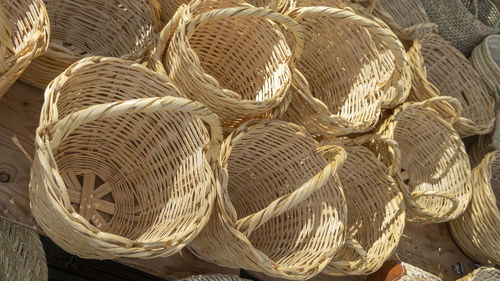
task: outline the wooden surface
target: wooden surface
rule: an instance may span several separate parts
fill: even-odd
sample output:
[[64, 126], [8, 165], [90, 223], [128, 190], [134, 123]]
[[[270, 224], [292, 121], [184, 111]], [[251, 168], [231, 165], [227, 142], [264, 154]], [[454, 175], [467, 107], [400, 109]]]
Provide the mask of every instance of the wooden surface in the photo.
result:
[[[0, 101], [0, 216], [23, 225], [36, 229], [36, 224], [31, 215], [29, 207], [28, 192], [30, 162], [34, 151], [34, 135], [38, 122], [40, 108], [43, 100], [43, 94], [41, 90], [17, 82]], [[395, 258], [422, 268], [446, 280], [455, 280], [460, 276], [454, 271], [452, 266], [460, 263], [466, 273], [471, 272], [473, 262], [464, 255], [450, 237], [446, 224], [437, 224], [439, 225], [408, 226], [396, 252]], [[172, 279], [198, 274], [213, 272], [239, 274], [237, 269], [227, 269], [210, 264], [197, 259], [188, 252], [183, 250], [183, 253], [169, 257], [145, 260], [133, 259], [118, 259], [119, 262], [163, 278]], [[361, 277], [351, 277], [337, 278], [321, 275], [311, 279], [315, 281], [340, 280], [352, 281], [365, 279]], [[253, 275], [263, 280], [278, 280], [258, 274]]]

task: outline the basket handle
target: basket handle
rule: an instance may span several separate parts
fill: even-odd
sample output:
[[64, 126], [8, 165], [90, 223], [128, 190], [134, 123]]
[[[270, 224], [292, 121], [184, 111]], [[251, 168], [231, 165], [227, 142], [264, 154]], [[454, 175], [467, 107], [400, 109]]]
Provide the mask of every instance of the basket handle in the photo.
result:
[[[437, 96], [420, 102], [416, 102], [410, 103], [417, 106], [430, 107], [434, 107], [438, 109], [444, 109], [442, 110], [437, 110], [451, 125], [455, 124], [458, 119], [462, 116], [462, 106], [459, 101], [455, 98], [448, 96]], [[450, 117], [449, 121], [444, 113], [449, 113]], [[446, 110], [443, 106], [447, 106]]]
[[344, 247], [345, 246], [354, 250], [360, 257], [360, 258], [353, 262], [345, 261], [340, 260], [330, 261], [329, 266], [331, 266], [340, 268], [344, 268], [347, 266], [354, 267], [358, 267], [358, 266], [366, 263], [367, 261], [367, 253], [359, 242], [351, 236], [348, 236], [345, 241]]
[[211, 132], [211, 140], [207, 154], [209, 155], [209, 161], [215, 161], [218, 157], [222, 138], [222, 130], [220, 122], [216, 114], [201, 103], [184, 98], [171, 96], [160, 97], [144, 98], [94, 105], [70, 114], [59, 120], [51, 127], [49, 132], [52, 136], [50, 143], [52, 147], [57, 147], [64, 138], [65, 138], [79, 126], [86, 123], [99, 119], [119, 116], [123, 114], [153, 112], [165, 110], [190, 113], [196, 115], [210, 126]]
[[379, 160], [387, 167], [387, 172], [390, 176], [394, 176], [399, 169], [401, 160], [401, 155], [398, 144], [396, 141], [385, 136], [376, 134], [372, 138], [373, 143], [377, 146], [382, 144], [385, 148], [380, 154]]
[[446, 216], [453, 213], [458, 207], [459, 203], [458, 201], [453, 194], [441, 191], [415, 191], [411, 193], [411, 203], [412, 207], [418, 206], [417, 208], [421, 209], [419, 205], [415, 202], [414, 201], [421, 197], [438, 197], [449, 200], [452, 204], [452, 206], [447, 212], [445, 215]]
[[186, 24], [186, 34], [187, 38], [191, 37], [198, 26], [213, 20], [227, 18], [259, 17], [266, 18], [270, 20], [281, 24], [287, 27], [292, 33], [294, 37], [294, 46], [293, 44], [291, 55], [288, 60], [289, 64], [292, 66], [298, 61], [302, 53], [304, 46], [304, 37], [302, 31], [302, 26], [293, 19], [287, 15], [279, 13], [267, 8], [242, 6], [240, 7], [217, 9], [202, 13], [196, 16]]
[[247, 216], [236, 221], [235, 227], [239, 230], [244, 231], [248, 234], [264, 224], [271, 219], [282, 214], [305, 200], [314, 192], [326, 184], [336, 173], [338, 169], [340, 169], [347, 156], [345, 151], [341, 147], [334, 145], [327, 145], [318, 149], [322, 153], [332, 153], [332, 157], [328, 158], [333, 160], [322, 170], [291, 193], [283, 196], [275, 200], [263, 209], [253, 214]]

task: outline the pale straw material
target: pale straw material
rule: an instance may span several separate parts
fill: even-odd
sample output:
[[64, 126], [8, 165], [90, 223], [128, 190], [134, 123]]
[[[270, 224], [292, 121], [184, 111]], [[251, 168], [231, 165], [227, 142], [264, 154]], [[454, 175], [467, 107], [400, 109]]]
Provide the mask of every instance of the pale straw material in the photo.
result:
[[[148, 258], [176, 253], [194, 238], [207, 222], [212, 209], [216, 188], [211, 162], [218, 156], [223, 131], [216, 115], [199, 103], [181, 97], [179, 91], [167, 78], [131, 61], [114, 58], [89, 57], [74, 64], [54, 80], [47, 89], [35, 141], [36, 154], [31, 171], [30, 193], [31, 209], [36, 220], [46, 234], [67, 252], [86, 258], [97, 258], [101, 259], [123, 257]], [[211, 127], [209, 132], [203, 121]]]
[[442, 280], [438, 277], [422, 269], [407, 263], [403, 262], [400, 264], [404, 267], [406, 274], [400, 278], [396, 280], [400, 281], [440, 281]]
[[[410, 100], [422, 101], [438, 95], [450, 96], [459, 100], [462, 107], [462, 115], [454, 125], [456, 129], [462, 137], [470, 136], [476, 134], [486, 134], [492, 131], [495, 119], [494, 106], [494, 99], [489, 95], [486, 87], [480, 76], [469, 61], [449, 42], [437, 34], [428, 33], [423, 35], [415, 41], [412, 47], [408, 53], [408, 57], [414, 69], [420, 67], [422, 75], [439, 90], [433, 93], [421, 91], [410, 92]], [[423, 83], [424, 81], [414, 78], [413, 83]]]
[[51, 31], [49, 48], [45, 54], [32, 62], [21, 78], [22, 81], [39, 88], [45, 89], [50, 81], [51, 81], [73, 63], [82, 58], [94, 55], [125, 58], [139, 62], [147, 61], [151, 54], [156, 38], [157, 13], [153, 11], [154, 7], [149, 0], [44, 0], [50, 20]]
[[470, 59], [478, 73], [479, 73], [486, 85], [491, 95], [496, 98], [497, 108], [500, 103], [500, 35], [490, 35], [480, 44], [474, 49]]
[[417, 223], [435, 223], [448, 221], [460, 215], [466, 209], [471, 197], [471, 191], [468, 181], [470, 174], [470, 166], [463, 142], [458, 134], [449, 123], [436, 111], [428, 107], [434, 104], [444, 102], [448, 102], [459, 107], [458, 101], [448, 97], [438, 97], [422, 102], [406, 103], [396, 109], [394, 113], [378, 129], [381, 133], [397, 142], [401, 153], [401, 168], [396, 174], [396, 178], [404, 196], [408, 220]]
[[496, 281], [500, 280], [500, 270], [497, 269], [493, 267], [489, 267], [483, 266], [464, 276], [456, 281]]
[[0, 219], [0, 280], [11, 281], [48, 281], [48, 271], [46, 259], [42, 244], [38, 235], [34, 230]]
[[[368, 18], [356, 14], [348, 6], [343, 9], [321, 6], [291, 8], [287, 13], [303, 26], [306, 45], [296, 68], [303, 74], [294, 75], [294, 84], [292, 88], [293, 99], [283, 119], [300, 124], [313, 134], [328, 135], [342, 135], [370, 130], [378, 120], [382, 108], [394, 106], [405, 99], [409, 91], [410, 76], [404, 74], [406, 56], [403, 46], [391, 30]], [[306, 5], [306, 1], [299, 1], [298, 5]], [[321, 5], [329, 1], [319, 1]], [[333, 7], [335, 2], [331, 1]]]
[[[392, 254], [397, 246], [404, 229], [405, 221], [405, 214], [403, 202], [403, 197], [391, 175], [391, 169], [378, 159], [376, 154], [367, 147], [373, 141], [376, 147], [387, 151], [397, 149], [397, 143], [386, 138], [374, 135], [367, 135], [353, 139], [343, 139], [333, 138], [327, 140], [321, 144], [339, 145], [344, 148], [347, 153], [347, 158], [338, 173], [341, 184], [345, 194], [348, 214], [347, 225], [347, 238], [355, 242], [360, 248], [346, 246], [342, 247], [322, 273], [335, 276], [354, 275], [366, 275], [377, 271]], [[393, 165], [397, 165], [395, 155], [390, 161]]]
[[471, 202], [466, 211], [458, 218], [450, 222], [450, 229], [454, 239], [463, 251], [474, 260], [483, 264], [500, 264], [500, 150], [494, 150], [486, 155], [478, 166], [473, 169], [470, 182], [473, 192]]
[[12, 84], [16, 81], [33, 59], [45, 52], [49, 43], [49, 22], [46, 8], [42, 0], [2, 0], [0, 3], [0, 98], [5, 94]]
[[179, 7], [184, 4], [188, 4], [191, 0], [157, 0], [159, 4], [160, 8], [160, 18], [162, 26], [162, 27], [166, 25], [173, 17]]
[[175, 280], [177, 281], [250, 281], [249, 279], [245, 279], [235, 275], [214, 274], [211, 274], [207, 275], [198, 275], [180, 279]]
[[[321, 272], [344, 243], [347, 214], [345, 198], [338, 179], [337, 172], [346, 158], [344, 149], [334, 145], [321, 147], [305, 129], [294, 124], [275, 120], [256, 120], [243, 124], [229, 135], [222, 145], [220, 160], [219, 176], [222, 180], [218, 193], [217, 204], [208, 224], [200, 234], [189, 246], [193, 253], [204, 260], [224, 266], [257, 271], [273, 277], [301, 280], [307, 279]], [[331, 152], [331, 163], [321, 154]]]

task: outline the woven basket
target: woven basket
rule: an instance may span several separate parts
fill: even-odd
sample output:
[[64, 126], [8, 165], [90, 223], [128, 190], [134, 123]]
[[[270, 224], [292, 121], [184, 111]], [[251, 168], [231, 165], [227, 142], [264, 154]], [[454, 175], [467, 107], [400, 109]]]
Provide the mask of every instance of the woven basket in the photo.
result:
[[497, 269], [493, 267], [487, 267], [483, 266], [475, 270], [469, 274], [457, 280], [458, 281], [496, 281], [500, 280], [500, 270]]
[[[46, 234], [67, 252], [86, 258], [107, 258], [126, 257], [147, 258], [176, 253], [192, 240], [208, 221], [215, 195], [215, 182], [210, 162], [217, 158], [222, 132], [218, 118], [201, 104], [179, 97], [179, 90], [164, 77], [155, 73], [136, 63], [116, 58], [89, 57], [74, 64], [54, 80], [47, 89], [36, 136], [36, 154], [31, 171], [30, 198], [33, 215]], [[202, 121], [208, 123], [211, 129], [210, 136]]]
[[404, 75], [405, 55], [404, 48], [388, 27], [383, 27], [371, 20], [356, 14], [349, 9], [340, 9], [332, 7], [318, 6], [314, 7], [301, 7], [291, 10], [287, 13], [303, 26], [306, 45], [300, 60], [297, 64], [297, 68], [303, 75], [295, 75], [292, 101], [283, 119], [300, 124], [313, 134], [328, 135], [341, 135], [366, 131], [372, 128], [379, 118], [381, 108], [390, 107], [405, 99], [409, 89], [410, 78]]
[[366, 253], [366, 257], [359, 256], [353, 248], [343, 247], [335, 255], [332, 262], [328, 265], [322, 273], [335, 276], [352, 275], [364, 275], [376, 272], [392, 254], [399, 242], [405, 223], [405, 214], [402, 195], [390, 174], [387, 168], [367, 146], [369, 142], [375, 142], [379, 145], [390, 146], [385, 150], [395, 149], [397, 145], [394, 141], [373, 136], [365, 136], [355, 139], [332, 139], [325, 141], [323, 145], [341, 145], [347, 153], [347, 158], [338, 174], [346, 198], [348, 215], [347, 224], [347, 235]]
[[500, 13], [497, 7], [489, 0], [421, 0], [431, 22], [438, 24], [439, 28], [439, 34], [452, 43], [453, 45], [467, 56], [469, 56], [474, 47], [480, 43], [485, 37], [498, 31], [495, 27], [500, 19]]
[[500, 263], [500, 150], [496, 150], [487, 154], [478, 166], [473, 169], [471, 179], [471, 184], [473, 191], [472, 200], [466, 211], [457, 219], [450, 222], [450, 229], [454, 239], [463, 251], [474, 260], [483, 264], [496, 264]]
[[402, 262], [401, 265], [404, 267], [405, 273], [402, 277], [396, 280], [400, 281], [441, 281], [441, 278], [438, 277], [417, 267], [407, 263]]
[[470, 166], [463, 142], [448, 121], [444, 120], [441, 115], [429, 107], [433, 104], [447, 102], [454, 104], [459, 103], [454, 99], [447, 97], [438, 97], [423, 102], [411, 103], [406, 103], [395, 110], [394, 114], [384, 121], [378, 130], [387, 137], [396, 141], [401, 152], [401, 170], [396, 173], [396, 178], [405, 198], [406, 209], [408, 220], [417, 223], [434, 223], [448, 221], [460, 215], [466, 208], [471, 196], [471, 191], [467, 181], [470, 174]]
[[[166, 55], [154, 54], [161, 59], [170, 76], [188, 97], [204, 103], [218, 115], [226, 128], [230, 130], [246, 120], [264, 117], [276, 117], [285, 110], [290, 100], [288, 91], [292, 78], [290, 68], [301, 52], [303, 43], [300, 26], [288, 16], [264, 8], [254, 7], [242, 0], [225, 0], [221, 1], [193, 1], [184, 11], [175, 33], [161, 31], [160, 42], [170, 42]], [[282, 25], [295, 35], [295, 44], [290, 48], [281, 30]], [[165, 46], [159, 46], [158, 51], [164, 50]], [[165, 39], [165, 36], [172, 36], [171, 40]]]
[[147, 61], [153, 49], [156, 35], [156, 27], [158, 20], [151, 4], [150, 0], [44, 0], [50, 18], [51, 32], [49, 48], [45, 54], [32, 62], [20, 79], [24, 82], [39, 88], [45, 89], [50, 81], [51, 81], [73, 63], [82, 58], [94, 55], [116, 57], [120, 57], [140, 62]]
[[[462, 115], [454, 125], [455, 129], [459, 132], [462, 137], [470, 136], [476, 134], [487, 134], [493, 130], [495, 117], [494, 110], [494, 99], [488, 95], [487, 89], [481, 78], [470, 62], [454, 47], [440, 36], [436, 34], [425, 34], [420, 39], [416, 40], [408, 53], [408, 57], [414, 70], [420, 68], [422, 75], [430, 82], [435, 85], [434, 91], [411, 91], [409, 99], [418, 101], [422, 101], [431, 98], [440, 94], [450, 96], [459, 100], [463, 110]], [[419, 88], [429, 87], [421, 84], [427, 81], [420, 79], [413, 79], [415, 87]]]
[[158, 0], [158, 2], [160, 6], [160, 18], [162, 26], [166, 25], [173, 17], [179, 7], [184, 4], [188, 4], [191, 0]]
[[0, 218], [0, 280], [11, 281], [23, 281], [27, 280], [34, 281], [48, 281], [48, 270], [45, 255], [42, 244], [38, 235], [35, 231], [9, 222]]
[[188, 277], [187, 278], [177, 279], [177, 281], [251, 281], [248, 279], [240, 278], [239, 276], [233, 275], [215, 274], [212, 274], [208, 275], [200, 275]]
[[[209, 223], [189, 247], [194, 254], [207, 261], [228, 267], [241, 268], [264, 273], [270, 276], [292, 279], [304, 280], [318, 274], [330, 261], [334, 253], [344, 244], [345, 224], [347, 218], [345, 200], [336, 172], [345, 159], [345, 152], [338, 146], [321, 147], [304, 129], [291, 123], [275, 120], [256, 120], [243, 124], [228, 136], [222, 145], [220, 175], [223, 180], [218, 195], [216, 211], [212, 215]], [[320, 152], [330, 152], [334, 162], [327, 162]]]
[[33, 59], [45, 52], [48, 46], [49, 29], [47, 12], [44, 3], [40, 0], [3, 0], [0, 4], [0, 98], [5, 94], [12, 84], [16, 81]]
[[495, 97], [497, 104], [500, 104], [500, 35], [490, 35], [479, 45], [473, 50], [470, 60], [471, 60], [475, 68], [482, 78], [488, 88], [489, 91], [492, 96]]

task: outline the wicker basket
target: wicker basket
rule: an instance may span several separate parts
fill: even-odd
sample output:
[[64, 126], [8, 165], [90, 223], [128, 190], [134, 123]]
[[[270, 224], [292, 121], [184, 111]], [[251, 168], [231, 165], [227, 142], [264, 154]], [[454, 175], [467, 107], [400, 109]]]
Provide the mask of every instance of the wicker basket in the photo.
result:
[[0, 98], [5, 94], [12, 84], [16, 81], [33, 59], [45, 52], [49, 43], [49, 29], [47, 12], [44, 4], [42, 0], [5, 0], [0, 3]]
[[500, 19], [500, 13], [498, 9], [492, 1], [488, 0], [421, 0], [430, 20], [439, 25], [439, 34], [452, 43], [453, 45], [467, 56], [469, 56], [474, 47], [480, 43], [485, 37], [498, 31], [498, 22]]
[[23, 281], [27, 280], [34, 281], [48, 281], [48, 270], [45, 255], [42, 244], [38, 235], [35, 231], [9, 222], [0, 218], [0, 280], [11, 281]]
[[173, 17], [179, 7], [184, 4], [188, 4], [191, 0], [158, 0], [158, 2], [160, 6], [160, 18], [162, 26], [166, 25]]
[[[325, 141], [323, 145], [341, 145], [347, 153], [347, 158], [338, 174], [346, 198], [348, 215], [347, 224], [347, 236], [356, 241], [366, 254], [366, 258], [359, 256], [353, 248], [344, 247], [336, 253], [332, 261], [322, 273], [335, 276], [354, 275], [366, 275], [377, 271], [392, 254], [399, 242], [405, 223], [405, 214], [402, 195], [389, 172], [389, 168], [378, 159], [376, 155], [366, 146], [371, 142], [375, 142], [379, 146], [392, 146], [384, 150], [397, 149], [394, 141], [369, 135], [353, 139], [332, 139]], [[397, 166], [396, 160], [392, 160], [393, 164]]]
[[487, 154], [479, 165], [473, 169], [471, 179], [471, 184], [473, 191], [472, 200], [466, 211], [458, 218], [450, 222], [450, 229], [454, 239], [463, 251], [474, 260], [483, 264], [496, 264], [500, 263], [500, 150], [495, 150]]
[[251, 281], [248, 279], [240, 278], [239, 276], [233, 275], [215, 274], [212, 274], [208, 275], [200, 275], [188, 277], [186, 278], [178, 279], [175, 281]]
[[496, 98], [497, 108], [500, 103], [500, 35], [490, 35], [479, 45], [473, 50], [470, 60], [471, 60], [474, 66], [477, 71], [481, 76], [487, 87], [491, 95]]
[[497, 269], [493, 267], [484, 267], [484, 266], [475, 270], [469, 274], [457, 280], [458, 281], [496, 281], [500, 280], [500, 270]]
[[403, 262], [401, 264], [404, 268], [405, 274], [400, 278], [396, 280], [400, 281], [441, 281], [441, 278], [438, 277], [417, 267], [407, 263]]
[[388, 27], [383, 27], [371, 20], [356, 14], [348, 9], [340, 9], [332, 7], [318, 6], [314, 7], [301, 7], [291, 10], [287, 13], [302, 25], [304, 30], [306, 45], [300, 60], [297, 64], [297, 69], [304, 75], [295, 75], [292, 101], [283, 119], [300, 124], [313, 134], [326, 135], [341, 135], [366, 131], [372, 128], [379, 118], [381, 108], [394, 106], [394, 100], [402, 101], [408, 95], [410, 79], [405, 78], [405, 52], [400, 42]]
[[[222, 145], [220, 175], [223, 180], [218, 195], [216, 211], [212, 215], [207, 226], [189, 246], [193, 253], [204, 260], [227, 267], [242, 268], [264, 273], [270, 276], [292, 279], [304, 280], [318, 274], [328, 263], [336, 251], [344, 244], [345, 224], [347, 217], [345, 200], [336, 172], [345, 159], [345, 151], [337, 146], [321, 147], [303, 128], [288, 122], [276, 120], [256, 120], [243, 124], [228, 136]], [[334, 162], [327, 162], [320, 152], [330, 152]]]
[[[36, 136], [36, 153], [31, 172], [30, 192], [31, 208], [35, 218], [46, 234], [67, 252], [86, 258], [105, 258], [128, 257], [147, 258], [176, 253], [198, 234], [208, 220], [215, 195], [215, 182], [211, 162], [217, 158], [223, 132], [216, 115], [199, 103], [179, 97], [179, 90], [163, 76], [157, 74], [134, 62], [115, 58], [89, 57], [75, 63], [53, 81], [47, 89]], [[211, 130], [210, 135], [202, 121], [209, 123]]]
[[416, 223], [434, 223], [447, 221], [457, 217], [464, 211], [470, 201], [471, 193], [470, 187], [467, 182], [470, 174], [470, 164], [464, 145], [458, 134], [449, 123], [436, 111], [428, 107], [437, 103], [450, 102], [459, 106], [457, 100], [447, 97], [438, 97], [423, 102], [411, 103], [406, 103], [395, 110], [394, 114], [384, 121], [378, 131], [397, 142], [401, 153], [401, 169], [396, 174], [396, 178], [405, 198], [406, 212], [409, 220]]
[[[455, 129], [459, 132], [462, 137], [470, 136], [476, 134], [486, 134], [492, 131], [495, 119], [494, 108], [494, 99], [488, 95], [487, 89], [481, 78], [470, 62], [454, 47], [440, 36], [436, 34], [426, 34], [415, 41], [411, 49], [407, 54], [414, 70], [420, 68], [423, 76], [430, 82], [435, 85], [434, 91], [411, 91], [409, 99], [418, 101], [422, 101], [431, 98], [440, 94], [450, 96], [459, 100], [463, 108], [462, 115], [454, 125]], [[421, 85], [427, 81], [420, 79], [412, 79], [416, 87], [424, 88], [429, 86]]]
[[116, 57], [120, 57], [140, 62], [147, 61], [153, 49], [156, 35], [156, 26], [159, 20], [155, 17], [156, 13], [153, 9], [150, 0], [44, 0], [50, 18], [51, 32], [49, 48], [45, 54], [32, 62], [20, 79], [24, 82], [39, 88], [45, 89], [50, 81], [51, 81], [73, 63], [82, 58], [94, 55]]

